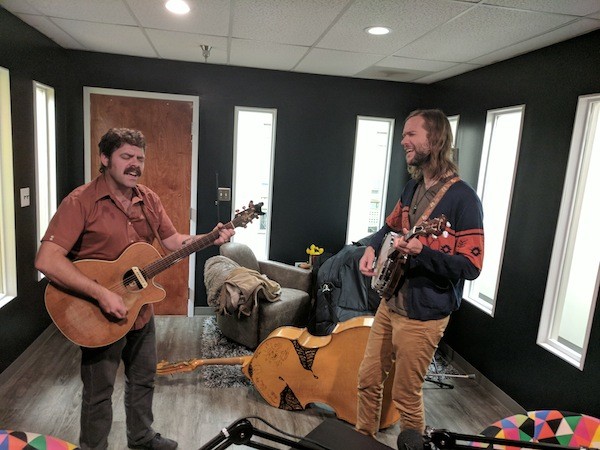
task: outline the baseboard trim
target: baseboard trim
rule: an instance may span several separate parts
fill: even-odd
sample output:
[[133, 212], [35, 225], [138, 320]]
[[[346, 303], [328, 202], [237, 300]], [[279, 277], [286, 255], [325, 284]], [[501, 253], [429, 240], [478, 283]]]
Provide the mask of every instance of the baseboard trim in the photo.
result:
[[462, 373], [470, 374], [474, 374], [478, 384], [485, 388], [507, 408], [513, 411], [526, 413], [526, 410], [502, 390], [483, 375], [473, 366], [449, 346], [443, 342], [440, 342], [439, 347], [439, 352], [443, 355], [447, 362], [451, 363], [454, 367]]
[[195, 307], [194, 308], [194, 315], [197, 316], [213, 316], [215, 315], [215, 311], [214, 307], [206, 306], [197, 306]]

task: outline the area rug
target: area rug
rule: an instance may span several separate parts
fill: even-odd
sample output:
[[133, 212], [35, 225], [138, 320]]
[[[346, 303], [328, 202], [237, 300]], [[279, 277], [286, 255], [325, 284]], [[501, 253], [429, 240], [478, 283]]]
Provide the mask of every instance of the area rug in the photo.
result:
[[[224, 337], [216, 323], [215, 317], [207, 317], [203, 323], [203, 327], [201, 343], [201, 359], [222, 358], [235, 357], [251, 355], [254, 353], [245, 347], [237, 344]], [[211, 388], [225, 388], [251, 386], [251, 382], [247, 379], [241, 370], [241, 365], [205, 365], [201, 369], [204, 380], [205, 386]]]
[[[206, 318], [203, 323], [203, 327], [201, 343], [201, 358], [205, 359], [234, 357], [252, 355], [252, 351], [226, 338], [217, 325], [215, 317], [211, 316]], [[206, 387], [213, 388], [243, 387], [253, 385], [245, 376], [241, 370], [241, 366], [237, 365], [205, 365], [201, 369]], [[459, 374], [438, 352], [436, 353], [434, 361], [430, 366], [428, 374], [434, 375], [427, 381], [443, 381], [448, 383], [449, 379], [445, 377], [436, 377], [434, 374], [440, 375], [445, 374]]]

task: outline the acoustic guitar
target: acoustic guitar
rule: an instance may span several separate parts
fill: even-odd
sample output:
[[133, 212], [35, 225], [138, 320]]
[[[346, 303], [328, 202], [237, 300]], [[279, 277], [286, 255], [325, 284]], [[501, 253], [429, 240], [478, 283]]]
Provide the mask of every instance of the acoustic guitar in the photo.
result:
[[395, 239], [402, 238], [407, 241], [417, 236], [422, 236], [431, 235], [436, 237], [444, 233], [446, 226], [449, 226], [445, 216], [441, 215], [440, 217], [426, 221], [412, 228], [407, 234], [403, 235], [393, 232], [387, 233], [375, 264], [375, 274], [372, 278], [371, 283], [371, 287], [383, 298], [389, 298], [394, 295], [402, 278], [404, 271], [404, 265], [408, 259], [408, 255], [399, 252], [393, 245]]
[[[158, 302], [165, 298], [166, 292], [153, 278], [160, 273], [192, 254], [210, 246], [219, 236], [219, 230], [214, 230], [180, 249], [164, 257], [150, 244], [143, 242], [138, 242], [131, 245], [114, 261], [88, 259], [73, 261], [77, 268], [85, 275], [101, 285], [122, 296], [129, 314], [123, 319], [119, 319], [102, 311], [96, 300], [78, 294], [51, 283], [45, 289], [45, 305], [53, 321], [61, 332], [75, 344], [85, 347], [99, 347], [111, 344], [122, 338], [132, 327], [143, 305]], [[228, 228], [244, 227], [260, 215], [265, 214], [261, 210], [263, 203], [254, 204], [250, 202], [248, 207], [237, 213], [232, 221], [224, 225]]]
[[[306, 329], [287, 326], [277, 328], [258, 346], [253, 355], [228, 358], [194, 359], [172, 363], [162, 360], [157, 367], [157, 375], [164, 375], [191, 372], [204, 365], [241, 365], [241, 370], [268, 404], [283, 410], [303, 410], [310, 404], [325, 404], [332, 408], [338, 418], [354, 425], [356, 425], [358, 393], [358, 371], [364, 355], [368, 337], [374, 318], [361, 316], [337, 324], [329, 336], [313, 336]], [[384, 385], [383, 398], [380, 421], [380, 429], [387, 428], [399, 420], [399, 413], [392, 401], [391, 391], [394, 375], [393, 367]]]

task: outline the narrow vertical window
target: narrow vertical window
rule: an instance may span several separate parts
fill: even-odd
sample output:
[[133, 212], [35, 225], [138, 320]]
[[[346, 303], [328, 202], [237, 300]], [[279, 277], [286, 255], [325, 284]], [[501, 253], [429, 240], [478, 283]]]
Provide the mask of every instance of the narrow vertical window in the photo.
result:
[[238, 229], [233, 240], [246, 244], [252, 249], [258, 259], [267, 259], [269, 252], [269, 243], [272, 189], [273, 166], [276, 120], [276, 109], [270, 109], [235, 107], [235, 114], [234, 159], [233, 178], [233, 202], [234, 210], [248, 204], [249, 199], [255, 203], [264, 202], [262, 210], [265, 214], [244, 228]]
[[477, 188], [477, 192], [481, 199], [484, 213], [484, 227], [486, 236], [484, 265], [480, 276], [475, 280], [465, 282], [466, 299], [484, 311], [493, 316], [496, 300], [497, 291], [503, 259], [504, 249], [514, 182], [519, 150], [523, 116], [525, 106], [520, 106], [488, 111]]
[[447, 117], [451, 128], [453, 137], [453, 141], [452, 143], [453, 147], [456, 147], [457, 133], [460, 116], [458, 115], [454, 115], [456, 116], [449, 116]]
[[584, 364], [600, 282], [600, 244], [597, 238], [597, 225], [600, 221], [600, 213], [597, 205], [600, 188], [600, 105], [600, 94], [580, 97], [576, 115], [564, 188], [545, 294], [537, 343], [544, 348], [583, 371]]
[[385, 202], [388, 180], [392, 139], [393, 135], [394, 119], [378, 118], [358, 116], [357, 123], [349, 213], [346, 243], [357, 241], [377, 231], [383, 224], [385, 217]]
[[36, 187], [37, 227], [38, 249], [42, 237], [48, 226], [50, 220], [57, 208], [56, 163], [55, 115], [54, 89], [34, 81], [33, 85], [34, 91], [35, 133], [36, 165]]
[[9, 71], [0, 67], [0, 195], [2, 199], [0, 206], [0, 308], [17, 296], [16, 244], [15, 239], [15, 214], [13, 176], [13, 161], [10, 92]]

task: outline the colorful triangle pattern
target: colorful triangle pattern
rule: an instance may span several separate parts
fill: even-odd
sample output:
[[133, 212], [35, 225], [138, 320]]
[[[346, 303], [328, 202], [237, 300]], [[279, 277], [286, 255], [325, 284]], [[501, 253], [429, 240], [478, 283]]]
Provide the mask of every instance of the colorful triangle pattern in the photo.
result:
[[42, 435], [37, 433], [8, 430], [0, 430], [0, 450], [80, 450], [77, 446], [52, 436]]
[[[519, 414], [502, 419], [489, 426], [481, 433], [483, 436], [529, 442], [536, 442], [554, 444], [562, 446], [600, 448], [600, 419], [582, 414], [556, 410], [541, 410], [537, 411], [531, 411], [526, 414]], [[494, 445], [494, 449], [517, 450], [517, 447]]]

